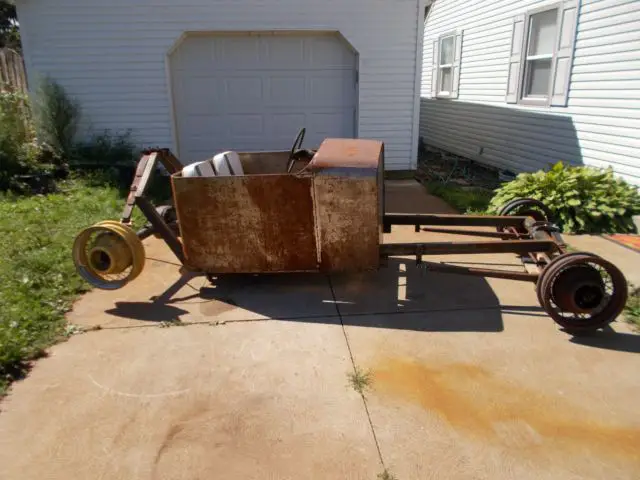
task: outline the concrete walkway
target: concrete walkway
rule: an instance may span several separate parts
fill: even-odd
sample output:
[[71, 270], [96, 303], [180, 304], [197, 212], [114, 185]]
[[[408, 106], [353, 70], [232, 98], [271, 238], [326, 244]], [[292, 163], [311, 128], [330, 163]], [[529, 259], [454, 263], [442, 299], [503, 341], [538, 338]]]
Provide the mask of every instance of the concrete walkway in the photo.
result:
[[[95, 328], [51, 349], [50, 357], [37, 362], [29, 377], [15, 386], [0, 408], [0, 480], [56, 479], [374, 479], [386, 468], [398, 479], [636, 479], [640, 477], [640, 379], [640, 338], [621, 323], [592, 338], [573, 338], [559, 330], [538, 306], [532, 284], [419, 272], [411, 259], [391, 258], [388, 268], [369, 274], [332, 276], [288, 275], [220, 279], [212, 286], [202, 278], [183, 277], [167, 249], [152, 238], [146, 242], [148, 262], [140, 278], [119, 292], [94, 291], [81, 298], [68, 318], [72, 324]], [[447, 211], [449, 207], [409, 183], [395, 182], [388, 188], [388, 206], [403, 211], [403, 196], [412, 210]], [[448, 256], [448, 262], [471, 262], [522, 270], [513, 255], [481, 255], [472, 257]], [[371, 373], [372, 383], [362, 397], [347, 382], [355, 367]], [[412, 228], [397, 228], [386, 240], [436, 239], [439, 235], [415, 234]], [[638, 271], [638, 257], [619, 257], [624, 270]], [[602, 253], [610, 255], [614, 245], [607, 241]]]
[[565, 241], [574, 248], [578, 250], [591, 252], [601, 256], [618, 266], [622, 271], [629, 282], [637, 286], [640, 285], [640, 252], [636, 252], [617, 243], [600, 236], [592, 235], [564, 235]]

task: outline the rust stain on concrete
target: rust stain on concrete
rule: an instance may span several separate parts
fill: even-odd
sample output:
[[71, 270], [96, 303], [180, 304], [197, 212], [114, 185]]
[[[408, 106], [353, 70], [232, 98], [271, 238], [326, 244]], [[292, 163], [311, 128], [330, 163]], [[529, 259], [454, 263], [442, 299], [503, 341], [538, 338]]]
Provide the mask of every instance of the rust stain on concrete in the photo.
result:
[[508, 445], [510, 449], [522, 447], [521, 451], [536, 452], [538, 448], [620, 457], [640, 464], [640, 429], [616, 425], [591, 413], [561, 397], [548, 397], [533, 390], [497, 377], [491, 372], [479, 366], [460, 363], [428, 366], [408, 359], [392, 358], [379, 363], [374, 369], [374, 389], [382, 394], [416, 404], [437, 414], [455, 429], [469, 434], [485, 442]]

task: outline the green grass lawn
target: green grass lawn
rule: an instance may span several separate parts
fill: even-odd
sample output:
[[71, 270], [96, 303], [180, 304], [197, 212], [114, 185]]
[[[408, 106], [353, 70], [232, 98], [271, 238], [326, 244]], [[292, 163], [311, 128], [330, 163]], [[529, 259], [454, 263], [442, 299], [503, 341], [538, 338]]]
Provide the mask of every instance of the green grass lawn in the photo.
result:
[[118, 219], [123, 206], [123, 192], [114, 186], [105, 183], [94, 179], [75, 179], [59, 183], [59, 193], [44, 196], [18, 197], [0, 194], [0, 397], [12, 381], [23, 376], [27, 369], [29, 361], [43, 355], [44, 349], [65, 334], [65, 315], [78, 295], [90, 288], [76, 273], [71, 256], [72, 243], [75, 235], [83, 228], [104, 219]]
[[452, 184], [446, 184], [438, 182], [430, 182], [426, 184], [427, 191], [431, 194], [441, 198], [462, 213], [471, 214], [481, 214], [485, 213], [493, 195], [493, 191], [478, 187], [464, 187]]
[[630, 285], [629, 297], [626, 304], [624, 313], [624, 317], [627, 322], [633, 326], [636, 330], [640, 331], [640, 287], [636, 287], [632, 285]]

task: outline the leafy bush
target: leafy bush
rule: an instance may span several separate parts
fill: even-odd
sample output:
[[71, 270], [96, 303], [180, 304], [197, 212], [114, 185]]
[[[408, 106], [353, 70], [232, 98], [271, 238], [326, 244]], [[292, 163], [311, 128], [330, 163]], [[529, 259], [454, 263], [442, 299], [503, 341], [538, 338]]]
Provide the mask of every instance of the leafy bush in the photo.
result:
[[0, 92], [0, 189], [5, 189], [14, 185], [16, 176], [47, 170], [51, 166], [42, 163], [45, 150], [36, 137], [30, 113], [28, 99], [24, 94], [10, 92]]
[[616, 177], [611, 168], [604, 170], [582, 166], [578, 167], [568, 166], [560, 162], [546, 172], [540, 171], [533, 173], [521, 173], [515, 179], [498, 189], [490, 204], [490, 211], [495, 212], [503, 205], [514, 198], [523, 197], [533, 198], [542, 201], [553, 213], [555, 222], [566, 232], [583, 233], [596, 233], [631, 232], [636, 231], [631, 216], [640, 213], [640, 195], [637, 188]]
[[7, 169], [8, 162], [17, 162], [17, 158], [22, 144], [30, 140], [30, 121], [28, 113], [28, 105], [26, 97], [21, 94], [10, 92], [0, 92], [0, 155], [3, 155], [2, 161], [3, 170]]
[[41, 81], [35, 99], [34, 110], [37, 130], [40, 138], [59, 158], [66, 159], [70, 158], [74, 147], [81, 111], [78, 103], [68, 95], [63, 87], [53, 80], [47, 77]]
[[134, 165], [139, 152], [132, 140], [130, 132], [122, 134], [118, 133], [114, 134], [107, 130], [101, 134], [95, 135], [87, 141], [79, 142], [75, 145], [71, 164], [108, 167]]

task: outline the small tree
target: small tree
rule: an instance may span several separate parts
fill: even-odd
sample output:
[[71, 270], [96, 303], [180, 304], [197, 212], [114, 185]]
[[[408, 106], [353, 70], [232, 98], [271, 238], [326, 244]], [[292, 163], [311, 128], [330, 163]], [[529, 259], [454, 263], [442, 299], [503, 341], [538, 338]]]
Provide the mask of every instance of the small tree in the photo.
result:
[[17, 18], [17, 14], [15, 4], [6, 0], [0, 0], [0, 48], [11, 48], [15, 50], [20, 50], [20, 37]]
[[37, 132], [40, 140], [48, 146], [58, 158], [68, 162], [72, 155], [81, 111], [78, 102], [67, 94], [64, 88], [52, 79], [46, 77], [40, 83], [39, 88], [35, 97], [34, 108]]

